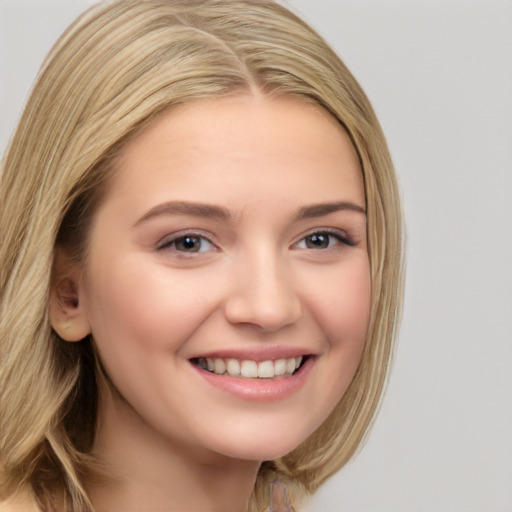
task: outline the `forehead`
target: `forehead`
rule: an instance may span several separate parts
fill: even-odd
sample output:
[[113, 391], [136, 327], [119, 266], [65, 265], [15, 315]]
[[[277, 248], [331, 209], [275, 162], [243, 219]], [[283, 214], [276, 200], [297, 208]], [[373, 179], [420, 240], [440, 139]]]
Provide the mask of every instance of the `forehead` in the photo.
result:
[[150, 202], [169, 200], [168, 194], [178, 196], [205, 188], [206, 196], [214, 194], [219, 202], [225, 201], [251, 189], [256, 194], [266, 191], [265, 185], [271, 184], [283, 192], [289, 187], [300, 189], [303, 194], [320, 194], [319, 200], [337, 200], [342, 189], [355, 200], [365, 203], [361, 173], [356, 152], [347, 134], [335, 118], [319, 107], [295, 98], [239, 95], [225, 98], [198, 100], [164, 112], [123, 147], [116, 163], [111, 193], [141, 195], [146, 191]]

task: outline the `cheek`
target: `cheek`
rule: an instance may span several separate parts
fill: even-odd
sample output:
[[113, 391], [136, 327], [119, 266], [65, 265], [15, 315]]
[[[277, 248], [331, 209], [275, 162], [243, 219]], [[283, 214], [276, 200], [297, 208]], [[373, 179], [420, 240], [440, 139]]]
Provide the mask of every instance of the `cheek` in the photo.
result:
[[327, 398], [326, 402], [333, 408], [342, 397], [351, 382], [359, 364], [365, 346], [370, 317], [371, 285], [368, 260], [364, 259], [346, 269], [338, 275], [338, 279], [330, 281], [313, 310], [316, 317], [316, 322], [322, 327], [326, 342], [325, 351], [326, 358], [324, 389], [317, 392], [323, 392]]
[[369, 323], [371, 295], [371, 284], [368, 258], [359, 258], [353, 264], [342, 269], [337, 275], [326, 281], [326, 285], [321, 293], [317, 293], [317, 303], [313, 308], [317, 317], [317, 322], [323, 326], [331, 350], [340, 347], [346, 350], [364, 345]]
[[120, 347], [144, 351], [150, 349], [159, 350], [178, 349], [179, 345], [201, 322], [211, 306], [203, 297], [201, 278], [191, 280], [192, 274], [183, 279], [178, 279], [169, 269], [162, 265], [149, 265], [142, 258], [132, 257], [97, 269], [93, 268], [91, 273], [95, 278], [90, 281], [85, 298], [87, 311], [93, 335], [100, 350], [107, 344], [113, 350]]

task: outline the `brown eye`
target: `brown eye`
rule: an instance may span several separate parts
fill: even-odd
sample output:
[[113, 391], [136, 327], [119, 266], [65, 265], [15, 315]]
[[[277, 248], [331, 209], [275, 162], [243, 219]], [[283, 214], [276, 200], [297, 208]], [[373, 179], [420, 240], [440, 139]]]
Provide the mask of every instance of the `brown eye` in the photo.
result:
[[187, 252], [201, 252], [202, 240], [204, 240], [200, 237], [194, 236], [185, 236], [180, 238], [176, 239], [174, 243], [176, 250]]
[[180, 236], [167, 241], [160, 245], [159, 250], [165, 249], [185, 253], [201, 253], [215, 250], [214, 244], [204, 237], [199, 235], [191, 234]]
[[310, 249], [325, 249], [330, 246], [331, 242], [332, 235], [325, 233], [316, 233], [305, 237], [305, 246]]

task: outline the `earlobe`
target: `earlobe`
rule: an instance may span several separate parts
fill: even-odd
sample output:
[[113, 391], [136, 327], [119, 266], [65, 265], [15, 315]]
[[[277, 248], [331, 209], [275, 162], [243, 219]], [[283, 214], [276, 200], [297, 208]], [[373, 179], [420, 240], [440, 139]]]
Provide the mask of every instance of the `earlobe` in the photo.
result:
[[54, 268], [54, 272], [50, 296], [49, 309], [50, 322], [53, 329], [59, 337], [66, 341], [73, 342], [81, 341], [90, 334], [90, 326], [82, 304], [80, 300], [80, 271], [77, 264], [69, 260], [64, 254], [62, 250], [57, 249], [55, 257]]

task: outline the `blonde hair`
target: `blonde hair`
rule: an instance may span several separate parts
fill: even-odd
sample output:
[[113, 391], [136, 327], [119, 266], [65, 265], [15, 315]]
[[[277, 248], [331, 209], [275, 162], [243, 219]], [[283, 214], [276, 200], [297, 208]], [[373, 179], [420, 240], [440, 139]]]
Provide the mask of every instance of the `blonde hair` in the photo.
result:
[[309, 494], [350, 459], [365, 436], [377, 410], [388, 373], [400, 311], [402, 288], [402, 219], [396, 181], [385, 139], [367, 98], [346, 67], [321, 38], [299, 18], [271, 0], [119, 0], [92, 7], [65, 32], [46, 59], [5, 158], [0, 191], [0, 328], [2, 359], [1, 388], [1, 495], [6, 498], [16, 489], [29, 484], [42, 509], [50, 509], [56, 493], [66, 496], [66, 510], [93, 510], [81, 479], [95, 464], [89, 454], [94, 438], [97, 398], [95, 362], [91, 340], [77, 344], [63, 343], [52, 330], [47, 316], [55, 245], [68, 246], [80, 261], [87, 249], [87, 228], [111, 170], [111, 164], [121, 146], [163, 110], [200, 98], [220, 97], [257, 88], [265, 94], [291, 95], [319, 105], [337, 118], [350, 137], [359, 156], [365, 186], [372, 289], [372, 308], [368, 338], [360, 366], [346, 394], [322, 426], [290, 454], [262, 465], [248, 510], [261, 512], [267, 505], [269, 481], [278, 478]]

